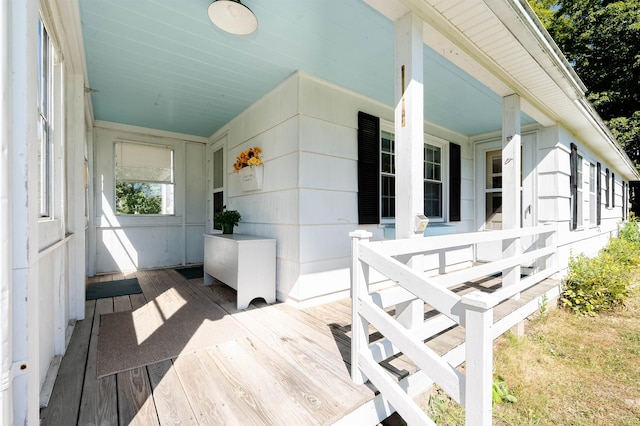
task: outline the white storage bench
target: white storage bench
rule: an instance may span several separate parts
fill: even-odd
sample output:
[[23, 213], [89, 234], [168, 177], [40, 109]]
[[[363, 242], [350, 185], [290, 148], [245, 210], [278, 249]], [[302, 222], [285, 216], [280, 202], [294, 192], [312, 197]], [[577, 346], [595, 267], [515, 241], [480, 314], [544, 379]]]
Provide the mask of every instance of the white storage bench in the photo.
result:
[[276, 239], [243, 234], [204, 234], [204, 285], [211, 285], [215, 278], [237, 291], [237, 309], [246, 309], [253, 299], [262, 297], [268, 303], [274, 303], [276, 298], [275, 279]]

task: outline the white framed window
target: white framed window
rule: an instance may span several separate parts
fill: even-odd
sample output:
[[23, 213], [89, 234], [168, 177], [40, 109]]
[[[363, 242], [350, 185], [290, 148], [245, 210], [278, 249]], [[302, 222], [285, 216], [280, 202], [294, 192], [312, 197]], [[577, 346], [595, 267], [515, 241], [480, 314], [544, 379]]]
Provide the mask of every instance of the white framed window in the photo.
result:
[[[213, 152], [213, 211], [214, 215], [223, 210], [225, 206], [224, 197], [224, 147], [220, 147]], [[221, 225], [214, 223], [214, 229], [222, 229]]]
[[424, 214], [431, 220], [444, 220], [444, 172], [445, 168], [444, 157], [444, 145], [435, 145], [436, 141], [430, 140], [424, 146]]
[[490, 230], [498, 230], [502, 229], [502, 177], [503, 173], [502, 164], [502, 149], [487, 151], [485, 154], [485, 182], [484, 186], [485, 200], [485, 229]]
[[380, 163], [381, 167], [380, 173], [381, 185], [381, 218], [382, 222], [392, 222], [395, 218], [395, 137], [393, 133], [386, 131], [381, 131]]
[[115, 151], [115, 172], [116, 184], [115, 197], [116, 213], [124, 215], [136, 214], [159, 215], [174, 215], [174, 153], [172, 147], [134, 142], [119, 141], [114, 143]]
[[38, 31], [38, 74], [39, 78], [38, 93], [38, 127], [37, 131], [38, 141], [38, 168], [39, 172], [38, 193], [39, 217], [47, 218], [52, 216], [52, 209], [53, 175], [54, 171], [53, 160], [54, 156], [53, 119], [54, 80], [53, 75], [54, 51], [51, 40], [41, 20], [39, 20]]
[[590, 226], [596, 226], [597, 222], [597, 199], [596, 194], [597, 194], [596, 171], [596, 165], [593, 163], [589, 163], [589, 222]]
[[578, 154], [577, 161], [577, 201], [577, 220], [578, 226], [584, 226], [584, 210], [585, 206], [584, 191], [584, 175], [583, 170], [584, 164], [582, 155]]
[[[444, 161], [446, 150], [447, 142], [431, 137], [426, 137], [424, 145], [423, 175], [424, 213], [431, 221], [443, 221], [445, 216], [445, 179], [446, 165]], [[395, 219], [395, 135], [390, 131], [384, 128], [380, 133], [380, 193], [381, 223], [393, 223]]]

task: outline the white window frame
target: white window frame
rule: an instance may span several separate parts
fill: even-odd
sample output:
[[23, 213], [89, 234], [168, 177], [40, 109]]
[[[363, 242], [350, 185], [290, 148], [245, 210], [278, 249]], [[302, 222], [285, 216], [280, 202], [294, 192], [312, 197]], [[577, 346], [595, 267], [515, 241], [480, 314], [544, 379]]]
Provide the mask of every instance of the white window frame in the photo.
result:
[[585, 200], [584, 192], [585, 182], [588, 186], [588, 180], [585, 179], [584, 167], [590, 163], [585, 161], [582, 153], [578, 150], [577, 155], [577, 177], [576, 175], [577, 183], [577, 229], [584, 228], [588, 220], [588, 215], [586, 218], [584, 212], [586, 207], [588, 212], [588, 199]]
[[[66, 190], [66, 152], [64, 144], [65, 135], [64, 130], [66, 100], [65, 95], [65, 76], [63, 63], [59, 51], [59, 43], [51, 29], [46, 13], [41, 13], [38, 18], [38, 24], [48, 36], [48, 70], [49, 74], [46, 107], [45, 112], [40, 97], [40, 83], [38, 84], [37, 95], [36, 124], [39, 128], [43, 125], [47, 125], [48, 140], [41, 139], [39, 143], [48, 142], [45, 146], [48, 156], [42, 164], [39, 157], [40, 153], [36, 153], [36, 160], [39, 167], [37, 185], [38, 200], [37, 204], [38, 224], [38, 248], [41, 250], [62, 240], [66, 234], [65, 208]], [[36, 61], [38, 68], [37, 72], [40, 77], [40, 53], [35, 53], [38, 57]], [[42, 130], [36, 129], [37, 134], [42, 134]], [[42, 39], [38, 37], [38, 47]]]
[[[441, 216], [435, 217], [429, 217], [430, 223], [442, 223], [446, 222], [448, 217], [449, 186], [449, 142], [431, 135], [424, 134], [424, 146], [429, 145], [440, 149], [441, 161], [440, 166], [441, 202]], [[379, 152], [380, 156], [380, 168], [379, 172], [380, 186], [380, 213], [379, 211], [380, 224], [395, 224], [395, 217], [383, 217], [383, 176], [393, 176], [395, 180], [395, 163], [393, 166], [393, 173], [383, 172], [382, 149], [382, 139], [383, 133], [392, 135], [394, 139], [394, 150], [395, 148], [395, 129], [392, 123], [386, 122], [381, 119], [380, 122]], [[424, 176], [426, 164], [426, 157], [423, 161], [423, 182], [428, 181]], [[394, 189], [394, 199], [398, 196]], [[395, 161], [395, 150], [392, 154]]]
[[[446, 221], [448, 217], [449, 195], [448, 184], [449, 186], [449, 142], [439, 138], [429, 135], [425, 135], [424, 140], [424, 145], [429, 145], [440, 149], [441, 161], [440, 166], [441, 202], [441, 216], [429, 216], [429, 221], [433, 223], [441, 223]], [[426, 164], [426, 158], [425, 160], [425, 166]]]
[[[387, 196], [384, 191], [384, 177], [393, 177], [394, 181], [393, 190], [393, 197], [389, 196], [387, 197], [394, 199], [393, 204], [395, 205], [395, 200], [396, 196], [395, 189], [395, 150], [389, 153], [383, 152], [382, 141], [384, 135], [390, 135], [393, 141], [395, 148], [395, 136], [392, 130], [384, 129], [381, 124], [380, 145], [379, 149], [380, 157], [380, 168], [379, 172], [380, 186], [380, 210], [379, 214], [380, 218], [380, 223], [387, 224], [391, 224], [395, 223], [395, 214], [392, 216], [384, 216], [384, 201]], [[392, 171], [390, 172], [383, 171], [383, 167], [384, 161], [383, 162], [384, 155], [391, 155], [391, 165]], [[394, 214], [395, 212], [395, 206], [394, 207]]]
[[589, 178], [588, 176], [589, 198], [588, 202], [589, 204], [589, 226], [593, 227], [597, 226], [597, 193], [597, 183], [596, 176], [597, 172], [596, 163], [592, 162], [589, 162]]
[[[113, 143], [114, 187], [113, 199], [114, 201], [114, 211], [117, 216], [132, 217], [165, 216], [176, 216], [176, 161], [175, 157], [176, 153], [174, 147], [136, 141], [118, 139]], [[170, 182], [156, 182], [139, 180], [125, 179], [118, 179], [118, 172], [117, 174], [118, 163], [116, 153], [117, 145], [121, 143], [133, 145], [146, 146], [152, 148], [159, 148], [166, 149], [171, 152], [171, 177]], [[138, 183], [142, 183], [159, 184], [164, 185], [162, 189], [163, 193], [162, 198], [161, 213], [155, 214], [142, 214], [122, 213], [117, 211], [117, 186], [119, 181]]]
[[38, 189], [38, 216], [42, 219], [50, 219], [54, 217], [53, 193], [54, 177], [54, 120], [55, 84], [54, 73], [55, 51], [52, 40], [43, 21], [39, 18], [38, 59], [38, 76], [39, 80], [38, 93], [38, 133], [39, 137], [38, 160], [39, 172]]

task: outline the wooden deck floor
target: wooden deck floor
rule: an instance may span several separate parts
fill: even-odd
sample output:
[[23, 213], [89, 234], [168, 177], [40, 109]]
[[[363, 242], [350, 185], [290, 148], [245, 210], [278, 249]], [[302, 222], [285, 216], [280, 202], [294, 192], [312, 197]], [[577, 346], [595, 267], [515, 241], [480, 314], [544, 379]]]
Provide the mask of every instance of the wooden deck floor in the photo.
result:
[[[77, 322], [66, 353], [63, 357], [48, 407], [41, 411], [41, 425], [127, 425], [131, 424], [150, 425], [198, 424], [202, 425], [271, 424], [276, 425], [331, 424], [374, 398], [375, 392], [366, 385], [355, 386], [351, 381], [349, 371], [351, 313], [349, 299], [300, 311], [281, 302], [271, 305], [256, 302], [244, 311], [235, 310], [235, 292], [219, 282], [207, 288], [200, 277], [188, 281], [173, 269], [100, 276], [92, 279], [102, 281], [137, 277], [144, 294], [86, 301], [86, 319]], [[152, 301], [162, 292], [175, 287], [181, 287], [218, 305], [246, 331], [245, 335], [195, 352], [180, 355], [173, 359], [96, 379], [97, 342], [101, 314], [138, 308]], [[441, 335], [428, 344], [438, 352], [443, 353], [461, 343], [462, 334], [453, 329], [447, 336]], [[400, 377], [415, 371], [415, 367], [403, 357], [397, 357], [387, 364], [390, 373]], [[490, 288], [496, 284], [495, 279], [460, 287], [458, 291], [464, 292], [479, 287]], [[532, 296], [523, 297], [519, 304], [529, 300]]]

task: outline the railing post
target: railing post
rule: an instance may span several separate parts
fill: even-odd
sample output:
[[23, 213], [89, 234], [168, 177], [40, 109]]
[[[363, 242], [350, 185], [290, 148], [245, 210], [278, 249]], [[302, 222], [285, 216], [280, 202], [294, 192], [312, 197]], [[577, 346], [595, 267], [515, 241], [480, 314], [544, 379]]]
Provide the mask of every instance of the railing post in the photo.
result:
[[465, 311], [466, 344], [465, 353], [466, 362], [465, 367], [465, 393], [464, 406], [466, 410], [465, 425], [489, 426], [492, 424], [492, 384], [493, 354], [493, 342], [491, 329], [493, 325], [493, 308], [487, 308], [481, 292], [474, 292], [462, 297], [461, 303]]
[[372, 237], [372, 233], [364, 230], [356, 230], [349, 234], [352, 240], [351, 269], [351, 288], [352, 310], [352, 329], [351, 352], [351, 374], [353, 382], [359, 384], [363, 384], [366, 380], [359, 366], [359, 359], [362, 352], [368, 350], [369, 340], [368, 330], [369, 324], [360, 315], [360, 298], [368, 293], [368, 265], [362, 263], [359, 258], [360, 244], [367, 241]]

